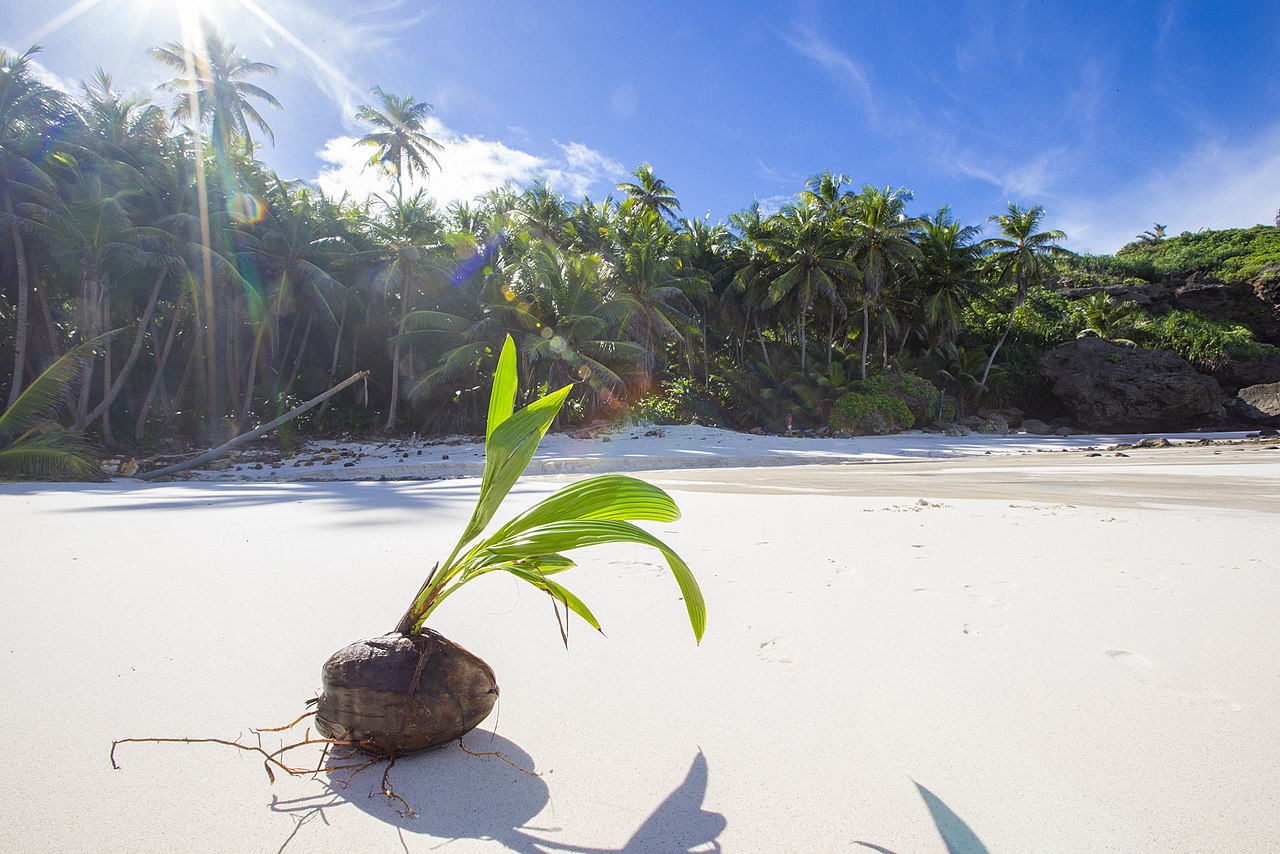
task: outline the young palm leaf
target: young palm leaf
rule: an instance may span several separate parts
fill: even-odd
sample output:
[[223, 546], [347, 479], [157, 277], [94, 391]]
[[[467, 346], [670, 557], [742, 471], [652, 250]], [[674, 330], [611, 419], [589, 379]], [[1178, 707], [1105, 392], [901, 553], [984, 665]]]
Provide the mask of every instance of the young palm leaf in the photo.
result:
[[560, 553], [583, 547], [630, 541], [654, 547], [664, 555], [682, 593], [695, 638], [700, 641], [706, 626], [705, 603], [697, 583], [686, 563], [667, 544], [630, 522], [678, 520], [680, 512], [670, 497], [656, 486], [622, 475], [603, 475], [568, 486], [506, 523], [487, 538], [475, 542], [494, 517], [499, 506], [525, 469], [572, 387], [557, 389], [512, 415], [517, 386], [515, 345], [508, 335], [500, 357], [491, 396], [486, 443], [486, 462], [475, 512], [449, 558], [431, 572], [397, 628], [406, 637], [421, 632], [429, 616], [449, 595], [476, 577], [501, 569], [548, 593], [599, 631], [599, 623], [587, 606], [550, 575], [567, 570], [575, 564]]

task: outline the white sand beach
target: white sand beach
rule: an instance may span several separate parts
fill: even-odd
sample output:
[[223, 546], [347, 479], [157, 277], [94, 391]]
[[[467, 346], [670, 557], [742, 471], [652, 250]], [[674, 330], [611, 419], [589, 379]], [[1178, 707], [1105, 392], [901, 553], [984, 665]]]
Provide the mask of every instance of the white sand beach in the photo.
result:
[[320, 664], [341, 645], [390, 630], [433, 562], [450, 549], [477, 493], [467, 445], [435, 445], [326, 463], [216, 471], [219, 482], [0, 485], [3, 718], [18, 736], [0, 783], [0, 850], [19, 851], [895, 852], [1071, 852], [1266, 851], [1280, 849], [1280, 647], [1279, 450], [1267, 443], [1063, 453], [1060, 448], [1104, 447], [1126, 437], [894, 437], [839, 441], [686, 434], [671, 427], [662, 436], [548, 440], [534, 477], [518, 485], [499, 518], [506, 518], [584, 471], [653, 469], [642, 476], [668, 489], [684, 511], [682, 521], [651, 526], [692, 565], [708, 601], [708, 633], [695, 646], [675, 584], [655, 553], [627, 545], [585, 551], [565, 582], [594, 609], [607, 637], [576, 621], [564, 649], [548, 597], [505, 576], [472, 583], [440, 610], [434, 626], [493, 665], [502, 691], [497, 711], [464, 741], [472, 752], [499, 752], [534, 775], [452, 745], [398, 761], [389, 780], [418, 815], [405, 816], [376, 791], [382, 771], [268, 781], [259, 758], [214, 745], [124, 744], [108, 762], [112, 740], [137, 736], [253, 738], [250, 728], [289, 723], [320, 688]]

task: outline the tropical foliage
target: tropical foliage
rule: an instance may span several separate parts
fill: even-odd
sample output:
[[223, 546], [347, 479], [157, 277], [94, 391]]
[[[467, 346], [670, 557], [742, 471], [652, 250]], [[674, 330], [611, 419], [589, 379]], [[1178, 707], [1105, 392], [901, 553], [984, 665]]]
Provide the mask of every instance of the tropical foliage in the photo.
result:
[[273, 173], [256, 158], [256, 144], [273, 140], [266, 111], [282, 106], [262, 84], [276, 69], [246, 57], [211, 29], [190, 49], [175, 42], [150, 53], [172, 77], [156, 100], [117, 92], [109, 74], [100, 71], [73, 97], [47, 87], [34, 75], [31, 52], [0, 55], [0, 398], [11, 408], [46, 366], [107, 330], [123, 330], [80, 362], [68, 423], [105, 446], [177, 433], [210, 438], [248, 431], [360, 369], [371, 371], [367, 388], [336, 397], [312, 416], [305, 430], [480, 432], [488, 412], [485, 387], [507, 335], [516, 343], [516, 371], [528, 395], [568, 385], [558, 425], [643, 414], [744, 428], [826, 428], [837, 401], [877, 374], [915, 374], [945, 393], [939, 412], [997, 401], [1037, 401], [1037, 354], [1082, 332], [1175, 346], [1205, 364], [1251, 345], [1247, 334], [1182, 316], [1146, 317], [1107, 302], [1075, 309], [1049, 286], [1148, 282], [1181, 270], [1240, 282], [1280, 268], [1280, 229], [1271, 227], [1170, 237], [1157, 227], [1113, 256], [1070, 256], [1042, 207], [1012, 204], [986, 227], [959, 222], [947, 207], [919, 217], [905, 188], [854, 185], [847, 176], [822, 171], [775, 212], [754, 204], [720, 222], [681, 218], [680, 197], [651, 164], [642, 164], [605, 199], [568, 201], [544, 184], [503, 188], [443, 208], [419, 188], [442, 167], [426, 101], [376, 88], [357, 114], [368, 130], [357, 142], [390, 191], [368, 199], [333, 198]]

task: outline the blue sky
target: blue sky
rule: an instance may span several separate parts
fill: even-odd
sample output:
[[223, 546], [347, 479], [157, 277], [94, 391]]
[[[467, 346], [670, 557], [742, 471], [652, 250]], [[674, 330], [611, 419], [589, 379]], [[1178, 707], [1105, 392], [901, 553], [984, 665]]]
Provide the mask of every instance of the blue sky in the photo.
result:
[[286, 177], [317, 181], [328, 190], [380, 191], [385, 180], [361, 168], [352, 113], [373, 85], [434, 104], [432, 134], [447, 145], [427, 189], [444, 199], [468, 198], [506, 181], [521, 183], [541, 177], [570, 197], [602, 198], [642, 160], [677, 191], [686, 215], [723, 219], [757, 199], [768, 208], [790, 201], [809, 175], [827, 169], [863, 183], [909, 187], [918, 214], [948, 203], [964, 222], [981, 223], [1012, 201], [1045, 206], [1048, 226], [1064, 229], [1074, 250], [1110, 253], [1158, 220], [1171, 232], [1272, 222], [1280, 201], [1280, 3], [976, 3], [482, 2], [424, 3], [407, 0], [0, 0], [0, 45], [13, 51], [39, 41], [46, 78], [70, 89], [101, 65], [129, 92], [147, 91], [170, 74], [145, 57], [146, 47], [182, 38], [182, 17], [207, 16], [248, 56], [279, 66], [278, 77], [260, 81], [286, 108], [267, 115], [278, 141], [259, 156]]

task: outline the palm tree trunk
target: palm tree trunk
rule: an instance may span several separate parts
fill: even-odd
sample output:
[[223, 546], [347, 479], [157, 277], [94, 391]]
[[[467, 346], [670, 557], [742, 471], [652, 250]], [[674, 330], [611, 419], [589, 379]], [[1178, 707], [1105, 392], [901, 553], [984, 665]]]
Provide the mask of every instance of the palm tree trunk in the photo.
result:
[[[112, 351], [111, 342], [109, 338], [104, 344], [104, 365], [102, 383], [103, 400], [106, 400], [112, 386]], [[108, 445], [113, 445], [115, 441], [110, 420], [109, 402], [100, 407], [102, 411], [102, 441]], [[110, 329], [110, 288], [104, 288], [100, 318], [100, 329]], [[90, 421], [86, 415], [86, 424]]]
[[388, 417], [384, 429], [389, 432], [393, 429], [396, 418], [399, 390], [399, 367], [401, 355], [401, 341], [399, 334], [402, 328], [402, 323], [397, 328], [397, 336], [393, 345], [391, 387]]
[[[22, 390], [26, 361], [28, 331], [29, 295], [30, 288], [28, 274], [26, 250], [20, 231], [15, 223], [12, 227], [18, 290], [15, 323], [14, 362], [13, 377], [7, 401], [6, 408], [12, 406]], [[11, 195], [6, 191], [3, 196], [5, 213], [10, 216], [14, 215]]]
[[861, 359], [861, 379], [865, 380], [867, 376], [868, 348], [869, 334], [869, 308], [868, 303], [864, 300], [863, 307], [863, 321]]
[[1011, 331], [1014, 321], [1014, 316], [1017, 306], [1011, 311], [1008, 323], [1004, 332], [993, 349], [985, 367], [982, 377], [976, 389], [974, 401], [975, 406], [979, 403], [986, 390], [986, 385], [988, 377], [998, 353], [1005, 342]]
[[[328, 381], [331, 385], [337, 372], [341, 344], [349, 302], [344, 299], [338, 327], [336, 332], [330, 368], [328, 374]], [[329, 398], [320, 404], [317, 417], [323, 416], [329, 404]]]
[[[87, 341], [98, 336], [98, 322], [100, 318], [97, 271], [93, 265], [87, 265], [82, 275], [80, 302], [80, 312], [82, 336], [80, 340]], [[91, 383], [96, 357], [90, 356], [86, 360], [76, 407], [73, 429], [79, 432], [84, 430], [91, 390]]]
[[834, 311], [829, 313], [829, 322], [827, 338], [828, 338], [826, 367], [828, 374], [832, 366], [834, 346]]
[[253, 348], [250, 358], [249, 367], [245, 379], [242, 401], [237, 417], [237, 432], [242, 428], [252, 403], [252, 393], [255, 386], [258, 362], [263, 340], [269, 325], [267, 321], [263, 319], [255, 336]]
[[205, 382], [207, 431], [214, 431], [221, 415], [217, 385], [217, 372], [215, 314], [213, 283], [211, 234], [208, 191], [205, 172], [204, 150], [198, 150], [196, 154], [197, 202], [199, 206], [199, 220], [202, 264], [201, 289], [204, 314], [200, 331], [204, 339]]
[[[143, 316], [139, 321], [133, 344], [129, 354], [115, 379], [108, 389], [104, 380], [104, 396], [102, 402], [88, 415], [87, 423], [91, 423], [101, 416], [106, 418], [110, 408], [124, 386], [138, 359], [146, 336], [146, 332], [152, 318], [161, 288], [167, 276], [167, 270], [162, 270], [155, 281]], [[104, 419], [104, 433], [109, 432], [108, 424]], [[110, 375], [109, 361], [106, 370]]]
[[140, 439], [144, 436], [145, 424], [151, 407], [157, 392], [163, 382], [165, 371], [172, 349], [185, 304], [186, 289], [179, 289], [178, 301], [175, 306], [174, 313], [169, 325], [162, 351], [158, 357], [154, 375], [136, 421], [134, 432], [135, 439]]
[[[192, 376], [201, 373], [197, 369], [197, 364], [201, 359], [201, 353], [198, 347], [193, 347], [189, 353], [187, 363], [174, 394], [170, 400], [164, 423], [166, 427], [171, 425], [183, 404], [183, 398]], [[193, 404], [198, 405], [200, 401], [196, 400]]]
[[287, 398], [293, 388], [300, 370], [302, 361], [305, 354], [312, 326], [314, 315], [309, 313], [305, 325], [302, 338], [291, 370], [282, 395]]

